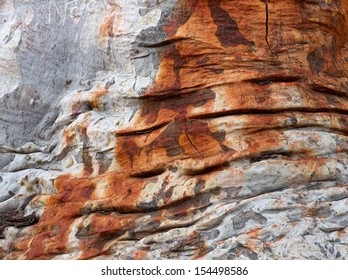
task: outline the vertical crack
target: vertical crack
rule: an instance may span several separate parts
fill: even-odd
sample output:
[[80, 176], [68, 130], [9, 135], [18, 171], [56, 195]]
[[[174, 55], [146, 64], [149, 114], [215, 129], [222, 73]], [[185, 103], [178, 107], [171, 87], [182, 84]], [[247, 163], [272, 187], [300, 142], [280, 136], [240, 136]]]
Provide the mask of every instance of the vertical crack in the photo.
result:
[[187, 128], [186, 119], [185, 122], [185, 135], [188, 140], [195, 150], [200, 154], [202, 154], [193, 143], [190, 138], [187, 132]]
[[268, 47], [272, 54], [273, 54], [273, 52], [271, 48], [268, 40], [269, 24], [269, 9], [268, 5], [270, 1], [271, 0], [262, 0], [262, 1], [265, 5], [265, 11], [266, 15], [265, 16], [266, 18], [265, 23], [265, 27], [266, 31], [265, 34], [265, 40], [268, 46]]

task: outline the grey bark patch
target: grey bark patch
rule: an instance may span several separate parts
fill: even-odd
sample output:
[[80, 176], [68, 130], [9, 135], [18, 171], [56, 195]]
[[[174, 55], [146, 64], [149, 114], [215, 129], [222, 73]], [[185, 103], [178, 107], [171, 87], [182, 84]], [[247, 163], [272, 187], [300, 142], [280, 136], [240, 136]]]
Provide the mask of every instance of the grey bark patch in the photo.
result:
[[1, 152], [0, 157], [0, 169], [1, 169], [6, 166], [11, 162], [12, 162], [15, 157], [15, 155], [11, 154], [2, 154]]
[[97, 152], [95, 156], [95, 158], [98, 162], [99, 164], [98, 174], [102, 174], [105, 173], [111, 164], [112, 162], [112, 158], [110, 158], [103, 152]]
[[20, 19], [24, 19], [27, 11], [31, 8], [34, 16], [30, 24], [21, 24], [21, 39], [17, 51], [17, 59], [22, 81], [13, 93], [5, 95], [0, 102], [0, 110], [2, 114], [0, 121], [0, 127], [6, 124], [4, 134], [0, 134], [0, 143], [6, 142], [14, 146], [20, 146], [29, 141], [39, 144], [42, 139], [38, 139], [37, 134], [49, 128], [50, 122], [46, 123], [47, 115], [51, 115], [51, 107], [69, 88], [77, 88], [80, 82], [84, 80], [94, 80], [96, 72], [104, 68], [103, 60], [107, 59], [106, 55], [98, 50], [96, 43], [92, 43], [87, 53], [80, 51], [81, 32], [88, 15], [83, 10], [79, 23], [74, 23], [72, 18], [58, 13], [58, 10], [63, 10], [62, 6], [49, 5], [42, 2], [28, 3], [18, 0], [14, 0], [15, 14]]
[[230, 250], [225, 258], [230, 260], [237, 259], [243, 259], [242, 256], [243, 256], [250, 260], [257, 260], [258, 258], [258, 257], [257, 253], [254, 252], [249, 249], [244, 247], [240, 245], [238, 245], [238, 246]]
[[317, 73], [321, 71], [324, 64], [324, 60], [322, 51], [321, 49], [317, 49], [313, 51], [307, 56], [307, 60], [310, 66], [311, 70], [315, 73]]
[[198, 181], [194, 189], [194, 191], [196, 195], [200, 193], [202, 188], [204, 187], [205, 183], [205, 181], [203, 180], [199, 180], [201, 181]]
[[201, 233], [202, 239], [205, 240], [210, 240], [217, 239], [219, 237], [220, 233], [221, 232], [217, 229], [216, 229], [203, 233]]
[[246, 212], [242, 212], [232, 218], [233, 226], [233, 228], [237, 230], [242, 229], [246, 226], [247, 221], [251, 219], [255, 221], [255, 222], [259, 222], [260, 224], [264, 224], [267, 222], [267, 218], [262, 215], [251, 210], [250, 210]]
[[156, 230], [160, 227], [161, 223], [161, 222], [153, 220], [146, 224], [141, 226], [137, 229], [137, 232], [151, 232]]

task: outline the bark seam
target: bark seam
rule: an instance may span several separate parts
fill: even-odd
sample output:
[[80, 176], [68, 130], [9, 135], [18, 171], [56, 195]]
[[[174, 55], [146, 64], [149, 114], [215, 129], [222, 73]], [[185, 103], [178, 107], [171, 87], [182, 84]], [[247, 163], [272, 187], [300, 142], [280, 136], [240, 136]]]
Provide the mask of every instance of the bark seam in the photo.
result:
[[265, 30], [266, 28], [265, 33], [265, 40], [269, 49], [273, 55], [273, 52], [271, 48], [268, 40], [269, 26], [269, 10], [268, 3], [271, 1], [269, 0], [262, 0], [265, 5]]
[[186, 137], [195, 150], [200, 154], [202, 154], [193, 143], [190, 138], [187, 132], [187, 128], [186, 121], [185, 122], [185, 133]]

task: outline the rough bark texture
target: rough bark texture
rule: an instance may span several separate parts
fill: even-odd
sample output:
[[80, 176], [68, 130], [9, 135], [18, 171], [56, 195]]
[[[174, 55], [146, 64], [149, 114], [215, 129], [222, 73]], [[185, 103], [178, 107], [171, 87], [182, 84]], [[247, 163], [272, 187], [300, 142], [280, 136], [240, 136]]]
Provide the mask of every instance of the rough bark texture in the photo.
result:
[[89, 258], [118, 259], [348, 259], [348, 0], [113, 0], [1, 0], [0, 8], [0, 259], [85, 259]]

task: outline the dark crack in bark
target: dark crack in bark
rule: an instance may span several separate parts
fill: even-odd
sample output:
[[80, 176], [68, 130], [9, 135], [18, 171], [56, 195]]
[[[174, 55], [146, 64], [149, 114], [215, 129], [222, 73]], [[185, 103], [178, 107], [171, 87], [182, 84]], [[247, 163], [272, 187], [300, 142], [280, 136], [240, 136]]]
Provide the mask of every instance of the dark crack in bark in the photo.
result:
[[202, 154], [197, 148], [192, 141], [189, 136], [187, 132], [187, 128], [186, 121], [185, 122], [185, 135], [188, 140], [194, 149], [200, 154]]
[[270, 1], [271, 0], [262, 0], [262, 1], [265, 5], [265, 32], [266, 30], [265, 35], [265, 40], [269, 49], [273, 55], [273, 52], [270, 45], [268, 38], [269, 28], [269, 9], [268, 5]]

